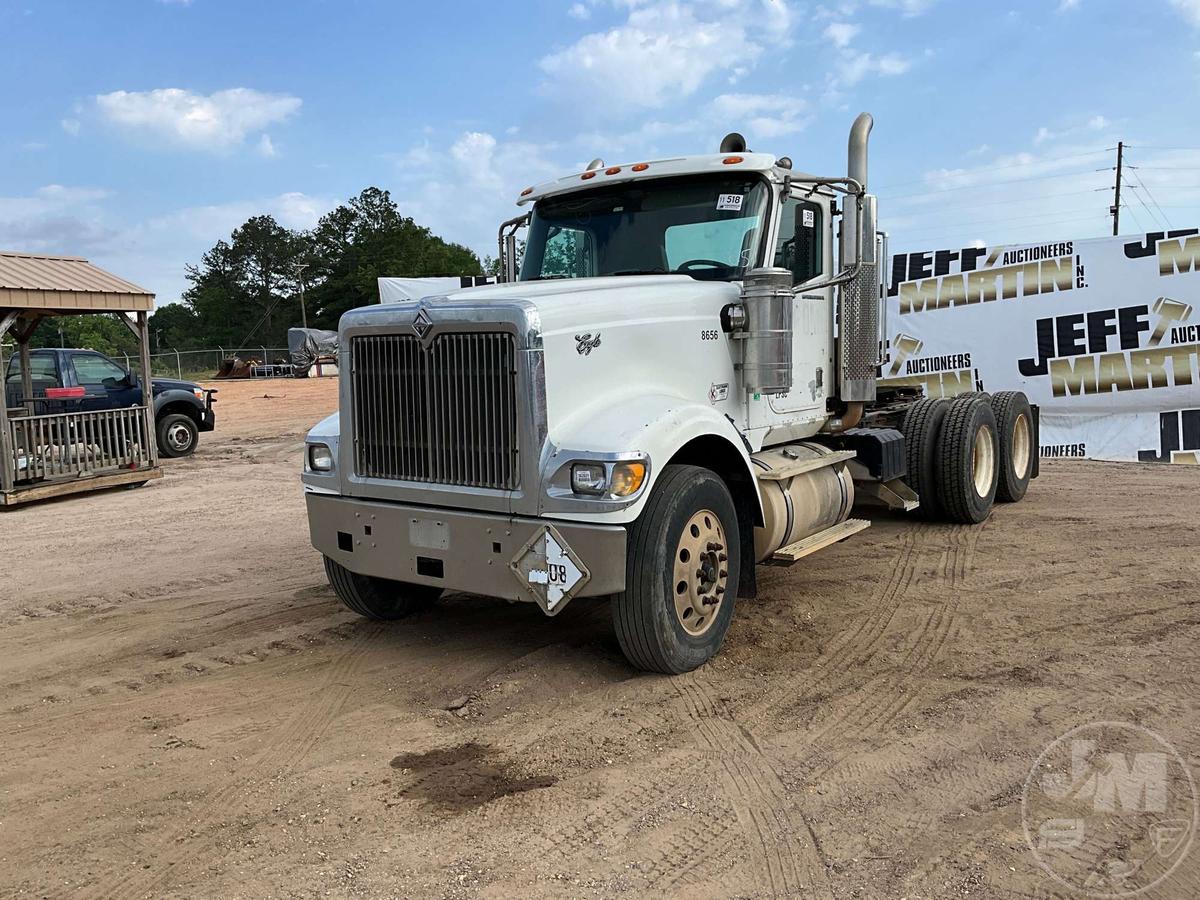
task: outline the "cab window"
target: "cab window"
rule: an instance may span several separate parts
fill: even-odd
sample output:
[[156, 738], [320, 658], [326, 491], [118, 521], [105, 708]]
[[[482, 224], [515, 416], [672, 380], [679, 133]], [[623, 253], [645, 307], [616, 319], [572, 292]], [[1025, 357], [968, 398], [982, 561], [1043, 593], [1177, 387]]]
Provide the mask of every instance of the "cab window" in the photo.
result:
[[[43, 390], [47, 387], [61, 387], [56, 364], [53, 354], [30, 354], [30, 373], [35, 389]], [[21, 372], [18, 356], [14, 355], [9, 360], [6, 381], [11, 384], [21, 384]]]
[[72, 354], [72, 360], [75, 370], [77, 379], [80, 384], [101, 385], [108, 381], [122, 382], [126, 377], [126, 371], [103, 356], [92, 354]]
[[774, 266], [792, 270], [794, 286], [809, 281], [823, 273], [824, 250], [823, 235], [823, 211], [820, 205], [811, 201], [790, 197], [783, 205], [778, 235], [775, 248]]

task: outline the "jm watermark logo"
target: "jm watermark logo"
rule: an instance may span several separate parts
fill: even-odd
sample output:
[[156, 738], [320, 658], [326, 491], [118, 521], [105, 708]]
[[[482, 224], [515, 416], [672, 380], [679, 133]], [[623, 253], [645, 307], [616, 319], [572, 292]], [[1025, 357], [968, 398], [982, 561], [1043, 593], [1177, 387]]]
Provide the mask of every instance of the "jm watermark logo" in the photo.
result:
[[1027, 778], [1022, 797], [1023, 825], [1027, 842], [1040, 866], [1058, 882], [1091, 897], [1130, 897], [1148, 890], [1168, 877], [1189, 852], [1200, 815], [1196, 786], [1184, 759], [1162, 737], [1140, 726], [1119, 722], [1098, 722], [1078, 727], [1054, 741], [1041, 754]]

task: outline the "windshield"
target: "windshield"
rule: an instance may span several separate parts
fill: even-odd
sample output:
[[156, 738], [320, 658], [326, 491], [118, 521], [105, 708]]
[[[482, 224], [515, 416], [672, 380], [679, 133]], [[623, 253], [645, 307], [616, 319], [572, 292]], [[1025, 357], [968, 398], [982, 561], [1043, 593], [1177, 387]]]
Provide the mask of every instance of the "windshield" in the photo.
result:
[[724, 174], [624, 183], [539, 201], [532, 214], [519, 280], [669, 273], [686, 274], [698, 279], [719, 280], [737, 279], [756, 264], [769, 192], [766, 182], [754, 176]]

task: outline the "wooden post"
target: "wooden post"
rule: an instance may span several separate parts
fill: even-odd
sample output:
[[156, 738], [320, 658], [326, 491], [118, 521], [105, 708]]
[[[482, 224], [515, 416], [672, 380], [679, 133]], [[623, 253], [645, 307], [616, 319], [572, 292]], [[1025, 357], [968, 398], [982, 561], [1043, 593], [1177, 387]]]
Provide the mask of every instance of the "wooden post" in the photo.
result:
[[34, 415], [36, 411], [34, 402], [29, 341], [33, 328], [29, 327], [22, 333], [18, 335], [19, 364], [21, 371], [21, 387], [26, 409], [29, 415]]
[[140, 310], [137, 314], [137, 325], [139, 344], [145, 424], [148, 446], [147, 451], [153, 468], [158, 466], [158, 452], [155, 425], [154, 403], [151, 371], [148, 314]]
[[[0, 345], [0, 383], [3, 394], [0, 398], [0, 494], [8, 495], [13, 489], [16, 469], [15, 451], [11, 441], [7, 411], [7, 369], [1, 342]], [[8, 332], [15, 320], [15, 310], [5, 310], [0, 316], [0, 340]]]

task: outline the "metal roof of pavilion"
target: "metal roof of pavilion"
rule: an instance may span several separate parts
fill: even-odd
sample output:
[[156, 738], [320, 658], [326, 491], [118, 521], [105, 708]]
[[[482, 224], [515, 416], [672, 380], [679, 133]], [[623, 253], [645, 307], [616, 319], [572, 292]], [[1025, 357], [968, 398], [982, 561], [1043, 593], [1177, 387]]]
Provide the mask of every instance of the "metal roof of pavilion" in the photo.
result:
[[52, 312], [103, 312], [148, 311], [153, 309], [154, 294], [137, 285], [116, 276], [79, 257], [0, 251], [0, 307]]

